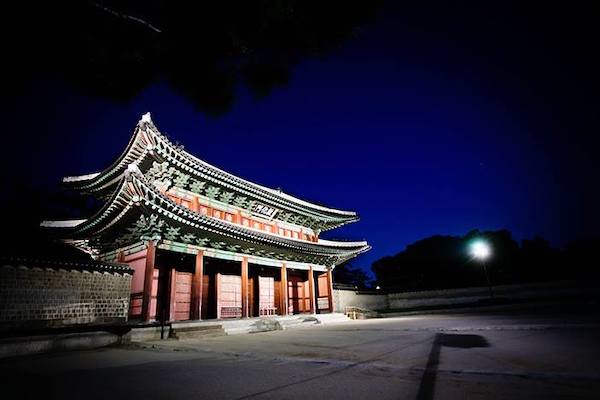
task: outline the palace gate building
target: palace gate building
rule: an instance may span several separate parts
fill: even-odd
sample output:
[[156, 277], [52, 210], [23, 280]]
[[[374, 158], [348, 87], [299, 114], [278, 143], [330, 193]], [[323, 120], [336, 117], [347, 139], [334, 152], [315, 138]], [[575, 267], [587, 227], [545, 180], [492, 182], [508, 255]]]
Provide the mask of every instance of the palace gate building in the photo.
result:
[[365, 241], [351, 242], [332, 241], [319, 238], [320, 233], [358, 220], [356, 213], [321, 206], [248, 181], [221, 170], [193, 156], [168, 140], [153, 124], [149, 113], [141, 118], [126, 149], [110, 167], [99, 173], [64, 178], [65, 185], [84, 194], [90, 194], [103, 201], [101, 209], [88, 219], [45, 221], [40, 224], [59, 238], [88, 253], [99, 261], [127, 263], [133, 270], [128, 318], [146, 321], [170, 321], [331, 312], [333, 308], [332, 289], [332, 271], [335, 266], [371, 248]]

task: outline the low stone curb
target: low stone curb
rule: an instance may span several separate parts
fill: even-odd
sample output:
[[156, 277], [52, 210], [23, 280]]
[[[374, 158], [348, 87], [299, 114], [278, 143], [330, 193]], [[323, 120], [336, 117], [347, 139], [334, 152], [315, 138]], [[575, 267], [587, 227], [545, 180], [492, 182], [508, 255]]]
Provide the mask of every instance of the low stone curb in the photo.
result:
[[82, 350], [93, 349], [121, 343], [123, 337], [117, 334], [103, 331], [94, 332], [74, 333], [36, 336], [20, 337], [0, 340], [0, 358], [4, 358], [45, 353], [58, 351], [75, 350]]

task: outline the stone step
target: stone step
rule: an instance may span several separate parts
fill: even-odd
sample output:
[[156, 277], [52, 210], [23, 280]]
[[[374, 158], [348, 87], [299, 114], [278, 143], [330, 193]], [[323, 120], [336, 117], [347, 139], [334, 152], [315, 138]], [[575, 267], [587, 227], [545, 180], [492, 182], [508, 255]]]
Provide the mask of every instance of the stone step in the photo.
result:
[[207, 325], [189, 326], [185, 326], [181, 327], [176, 325], [172, 325], [171, 327], [171, 331], [180, 332], [190, 332], [213, 331], [217, 331], [222, 330], [222, 326], [220, 325]]
[[[170, 331], [168, 325], [166, 328], [166, 336], [176, 339], [180, 339], [196, 337], [204, 337], [224, 335], [233, 335], [291, 329], [308, 326], [316, 324], [326, 324], [350, 321], [344, 314], [336, 313], [330, 314], [301, 314], [282, 316], [276, 316], [245, 318], [241, 319], [227, 319], [207, 321], [188, 321], [174, 322], [170, 324]], [[143, 328], [137, 329], [137, 340], [158, 340], [160, 339], [160, 327], [153, 327], [151, 328]], [[147, 336], [142, 339], [142, 336]]]
[[219, 326], [221, 326], [222, 321], [218, 320], [197, 320], [193, 321], [181, 321], [171, 322], [170, 325], [174, 328], [172, 329], [177, 329], [193, 327]]
[[321, 324], [325, 324], [342, 323], [351, 321], [351, 319], [346, 315], [342, 313], [328, 313], [326, 314], [318, 314], [315, 316], [319, 322]]
[[162, 327], [158, 326], [153, 326], [149, 327], [144, 327], [132, 328], [131, 330], [125, 337], [126, 341], [136, 342], [140, 342], [156, 340], [160, 340], [162, 336], [167, 337], [169, 332], [169, 326]]
[[221, 325], [211, 324], [196, 324], [189, 323], [185, 324], [172, 324], [169, 336], [170, 339], [177, 339], [177, 340], [194, 338], [207, 337], [223, 336], [227, 334]]
[[298, 318], [297, 319], [280, 321], [280, 324], [285, 327], [287, 327], [302, 324], [306, 322], [304, 319]]
[[190, 339], [204, 338], [224, 336], [228, 334], [222, 329], [217, 330], [208, 330], [176, 332], [170, 332], [169, 339], [181, 340]]
[[319, 323], [317, 318], [313, 315], [297, 315], [290, 318], [281, 319], [280, 323], [283, 329], [291, 329]]
[[235, 320], [229, 321], [224, 321], [223, 326], [225, 331], [228, 335], [232, 335], [248, 333], [267, 332], [282, 329], [281, 325], [277, 318], [252, 318], [250, 319]]

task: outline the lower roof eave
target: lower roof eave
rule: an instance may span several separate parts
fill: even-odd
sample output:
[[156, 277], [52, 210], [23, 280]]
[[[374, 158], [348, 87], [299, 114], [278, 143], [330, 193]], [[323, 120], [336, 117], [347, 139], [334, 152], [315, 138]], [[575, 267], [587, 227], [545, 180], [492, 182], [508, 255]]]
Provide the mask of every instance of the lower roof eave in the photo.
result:
[[[253, 232], [239, 225], [204, 216], [175, 203], [146, 181], [140, 173], [133, 170], [130, 175], [122, 181], [120, 188], [95, 216], [87, 220], [71, 221], [47, 221], [42, 225], [49, 228], [59, 228], [62, 236], [77, 241], [86, 242], [90, 239], [100, 239], [105, 242], [110, 242], [120, 234], [114, 230], [118, 222], [135, 210], [142, 218], [154, 218], [156, 222], [164, 225], [162, 235], [169, 228], [176, 229], [180, 237], [193, 237], [195, 241], [204, 241], [204, 244], [215, 242], [215, 248], [222, 248], [228, 245], [244, 250], [259, 256], [278, 254], [284, 260], [306, 261], [332, 265], [338, 260], [348, 258], [365, 251], [369, 248], [367, 242], [338, 242], [322, 240], [316, 243], [277, 237], [272, 234]], [[132, 223], [134, 219], [129, 219], [128, 223]], [[147, 220], [143, 223], [153, 222]], [[108, 236], [104, 237], [108, 231]]]

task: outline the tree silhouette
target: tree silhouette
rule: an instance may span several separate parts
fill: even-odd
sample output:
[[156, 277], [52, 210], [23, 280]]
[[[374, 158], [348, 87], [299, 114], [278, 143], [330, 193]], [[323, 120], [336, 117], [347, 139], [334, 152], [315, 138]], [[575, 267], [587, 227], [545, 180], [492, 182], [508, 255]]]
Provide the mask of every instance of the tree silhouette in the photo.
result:
[[486, 282], [480, 261], [472, 259], [468, 251], [470, 242], [478, 238], [483, 238], [491, 244], [493, 255], [485, 262], [493, 284], [504, 284], [556, 280], [589, 279], [599, 275], [589, 262], [595, 249], [599, 245], [597, 240], [574, 242], [564, 250], [552, 247], [547, 241], [539, 237], [529, 240], [523, 240], [520, 246], [507, 230], [481, 232], [474, 229], [463, 236], [434, 236], [415, 242], [396, 255], [381, 258], [371, 265], [378, 285], [391, 290], [419, 290], [440, 289], [477, 286], [485, 286]]
[[15, 177], [9, 177], [4, 182], [5, 188], [10, 186], [11, 190], [6, 190], [0, 197], [0, 217], [5, 225], [3, 239], [0, 245], [0, 257], [6, 257], [37, 258], [47, 260], [90, 260], [88, 255], [73, 247], [50, 238], [39, 225], [41, 221], [47, 219], [76, 219], [89, 217], [101, 207], [101, 203], [90, 196], [83, 196], [79, 193], [65, 190], [61, 188], [49, 189], [34, 188], [29, 182], [24, 182]]
[[334, 269], [333, 274], [333, 279], [335, 283], [345, 284], [350, 285], [361, 288], [365, 288], [368, 284], [370, 280], [368, 276], [365, 271], [360, 268], [352, 266], [348, 261], [344, 263], [339, 265]]
[[70, 2], [42, 2], [34, 6], [26, 2], [14, 2], [5, 13], [4, 37], [8, 39], [4, 50], [8, 71], [4, 75], [6, 87], [19, 91], [36, 76], [60, 73], [65, 80], [76, 84], [87, 93], [104, 96], [117, 101], [129, 100], [150, 84], [163, 80], [194, 103], [198, 109], [210, 114], [218, 114], [226, 111], [233, 101], [236, 85], [243, 82], [256, 96], [265, 96], [275, 87], [287, 83], [294, 65], [304, 57], [323, 56], [355, 34], [358, 27], [366, 22], [378, 6], [379, 1], [297, 1], [289, 0], [263, 1], [175, 2], [160, 0], [117, 0]]

